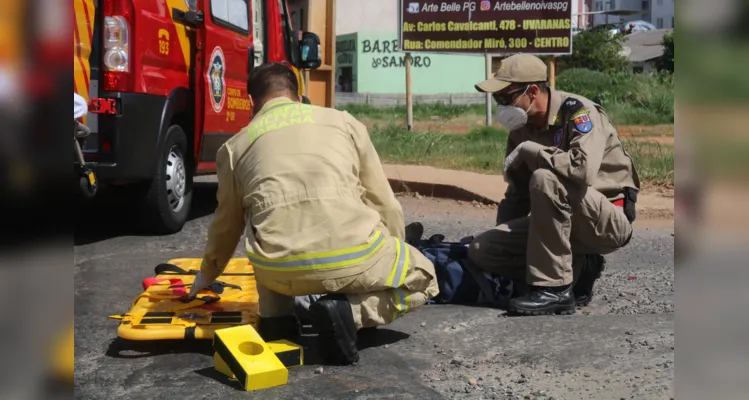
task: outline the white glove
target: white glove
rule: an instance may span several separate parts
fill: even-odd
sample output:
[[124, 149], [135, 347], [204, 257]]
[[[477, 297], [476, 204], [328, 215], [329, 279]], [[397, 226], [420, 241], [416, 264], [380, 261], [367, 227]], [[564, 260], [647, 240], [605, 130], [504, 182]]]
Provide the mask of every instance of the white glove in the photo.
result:
[[505, 181], [509, 183], [508, 172], [511, 167], [512, 167], [516, 160], [518, 155], [522, 148], [525, 142], [518, 145], [505, 159], [503, 169], [503, 176]]
[[196, 298], [197, 294], [202, 290], [208, 288], [214, 281], [210, 280], [204, 276], [201, 270], [196, 275], [195, 279], [193, 283], [189, 294], [188, 299], [192, 300]]

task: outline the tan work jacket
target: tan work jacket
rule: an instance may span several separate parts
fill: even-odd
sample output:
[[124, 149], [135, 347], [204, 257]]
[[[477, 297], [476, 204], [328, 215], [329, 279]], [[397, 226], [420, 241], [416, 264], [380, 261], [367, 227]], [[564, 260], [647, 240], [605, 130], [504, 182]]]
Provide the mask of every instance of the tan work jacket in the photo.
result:
[[509, 185], [498, 211], [498, 223], [504, 222], [527, 215], [530, 211], [530, 202], [528, 190], [528, 183], [531, 173], [537, 169], [549, 169], [568, 182], [591, 187], [599, 191], [612, 201], [623, 198], [623, 188], [628, 187], [640, 190], [640, 182], [632, 159], [623, 146], [616, 129], [601, 106], [584, 97], [553, 89], [549, 89], [548, 125], [542, 129], [528, 125], [510, 132], [508, 139], [507, 156], [521, 143], [525, 142], [515, 162], [524, 166], [512, 169]]
[[395, 197], [365, 126], [346, 112], [293, 102], [283, 97], [270, 101], [261, 109], [248, 126], [224, 144], [217, 153], [218, 207], [209, 230], [202, 270], [210, 278], [215, 279], [224, 269], [244, 231], [248, 255], [254, 267], [264, 269], [264, 274], [292, 272], [300, 279], [334, 278], [358, 274], [389, 236], [405, 239], [404, 219], [401, 206]]

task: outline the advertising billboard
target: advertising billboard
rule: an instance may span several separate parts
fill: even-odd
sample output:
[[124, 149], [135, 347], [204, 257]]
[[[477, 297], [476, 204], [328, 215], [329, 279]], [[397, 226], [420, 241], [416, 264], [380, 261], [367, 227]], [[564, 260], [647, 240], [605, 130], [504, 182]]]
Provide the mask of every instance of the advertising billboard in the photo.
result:
[[572, 0], [474, 0], [452, 1], [424, 0], [400, 0], [399, 17], [399, 29], [401, 48], [404, 52], [461, 53], [482, 53], [495, 54], [526, 53], [540, 55], [563, 55], [572, 53]]

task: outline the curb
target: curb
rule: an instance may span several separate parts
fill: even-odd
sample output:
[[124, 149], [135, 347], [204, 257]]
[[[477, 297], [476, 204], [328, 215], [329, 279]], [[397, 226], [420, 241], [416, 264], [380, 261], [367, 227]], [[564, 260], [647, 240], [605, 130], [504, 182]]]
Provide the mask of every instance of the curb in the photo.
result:
[[394, 193], [417, 193], [429, 197], [441, 198], [454, 200], [471, 202], [476, 201], [488, 205], [498, 205], [497, 201], [491, 199], [461, 187], [453, 185], [434, 183], [410, 181], [394, 178], [387, 178]]

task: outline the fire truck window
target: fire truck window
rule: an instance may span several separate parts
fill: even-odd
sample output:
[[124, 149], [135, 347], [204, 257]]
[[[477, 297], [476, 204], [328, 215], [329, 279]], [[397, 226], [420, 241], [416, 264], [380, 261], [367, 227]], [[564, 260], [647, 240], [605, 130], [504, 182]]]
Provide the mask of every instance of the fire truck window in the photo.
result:
[[216, 24], [242, 33], [249, 34], [249, 25], [248, 4], [247, 0], [211, 0], [211, 13]]
[[291, 16], [286, 6], [286, 2], [282, 0], [279, 0], [279, 4], [281, 12], [284, 35], [284, 45], [287, 58], [293, 65], [298, 65], [297, 54], [293, 49], [295, 48], [297, 40], [295, 36], [296, 32], [292, 31], [291, 20]]

